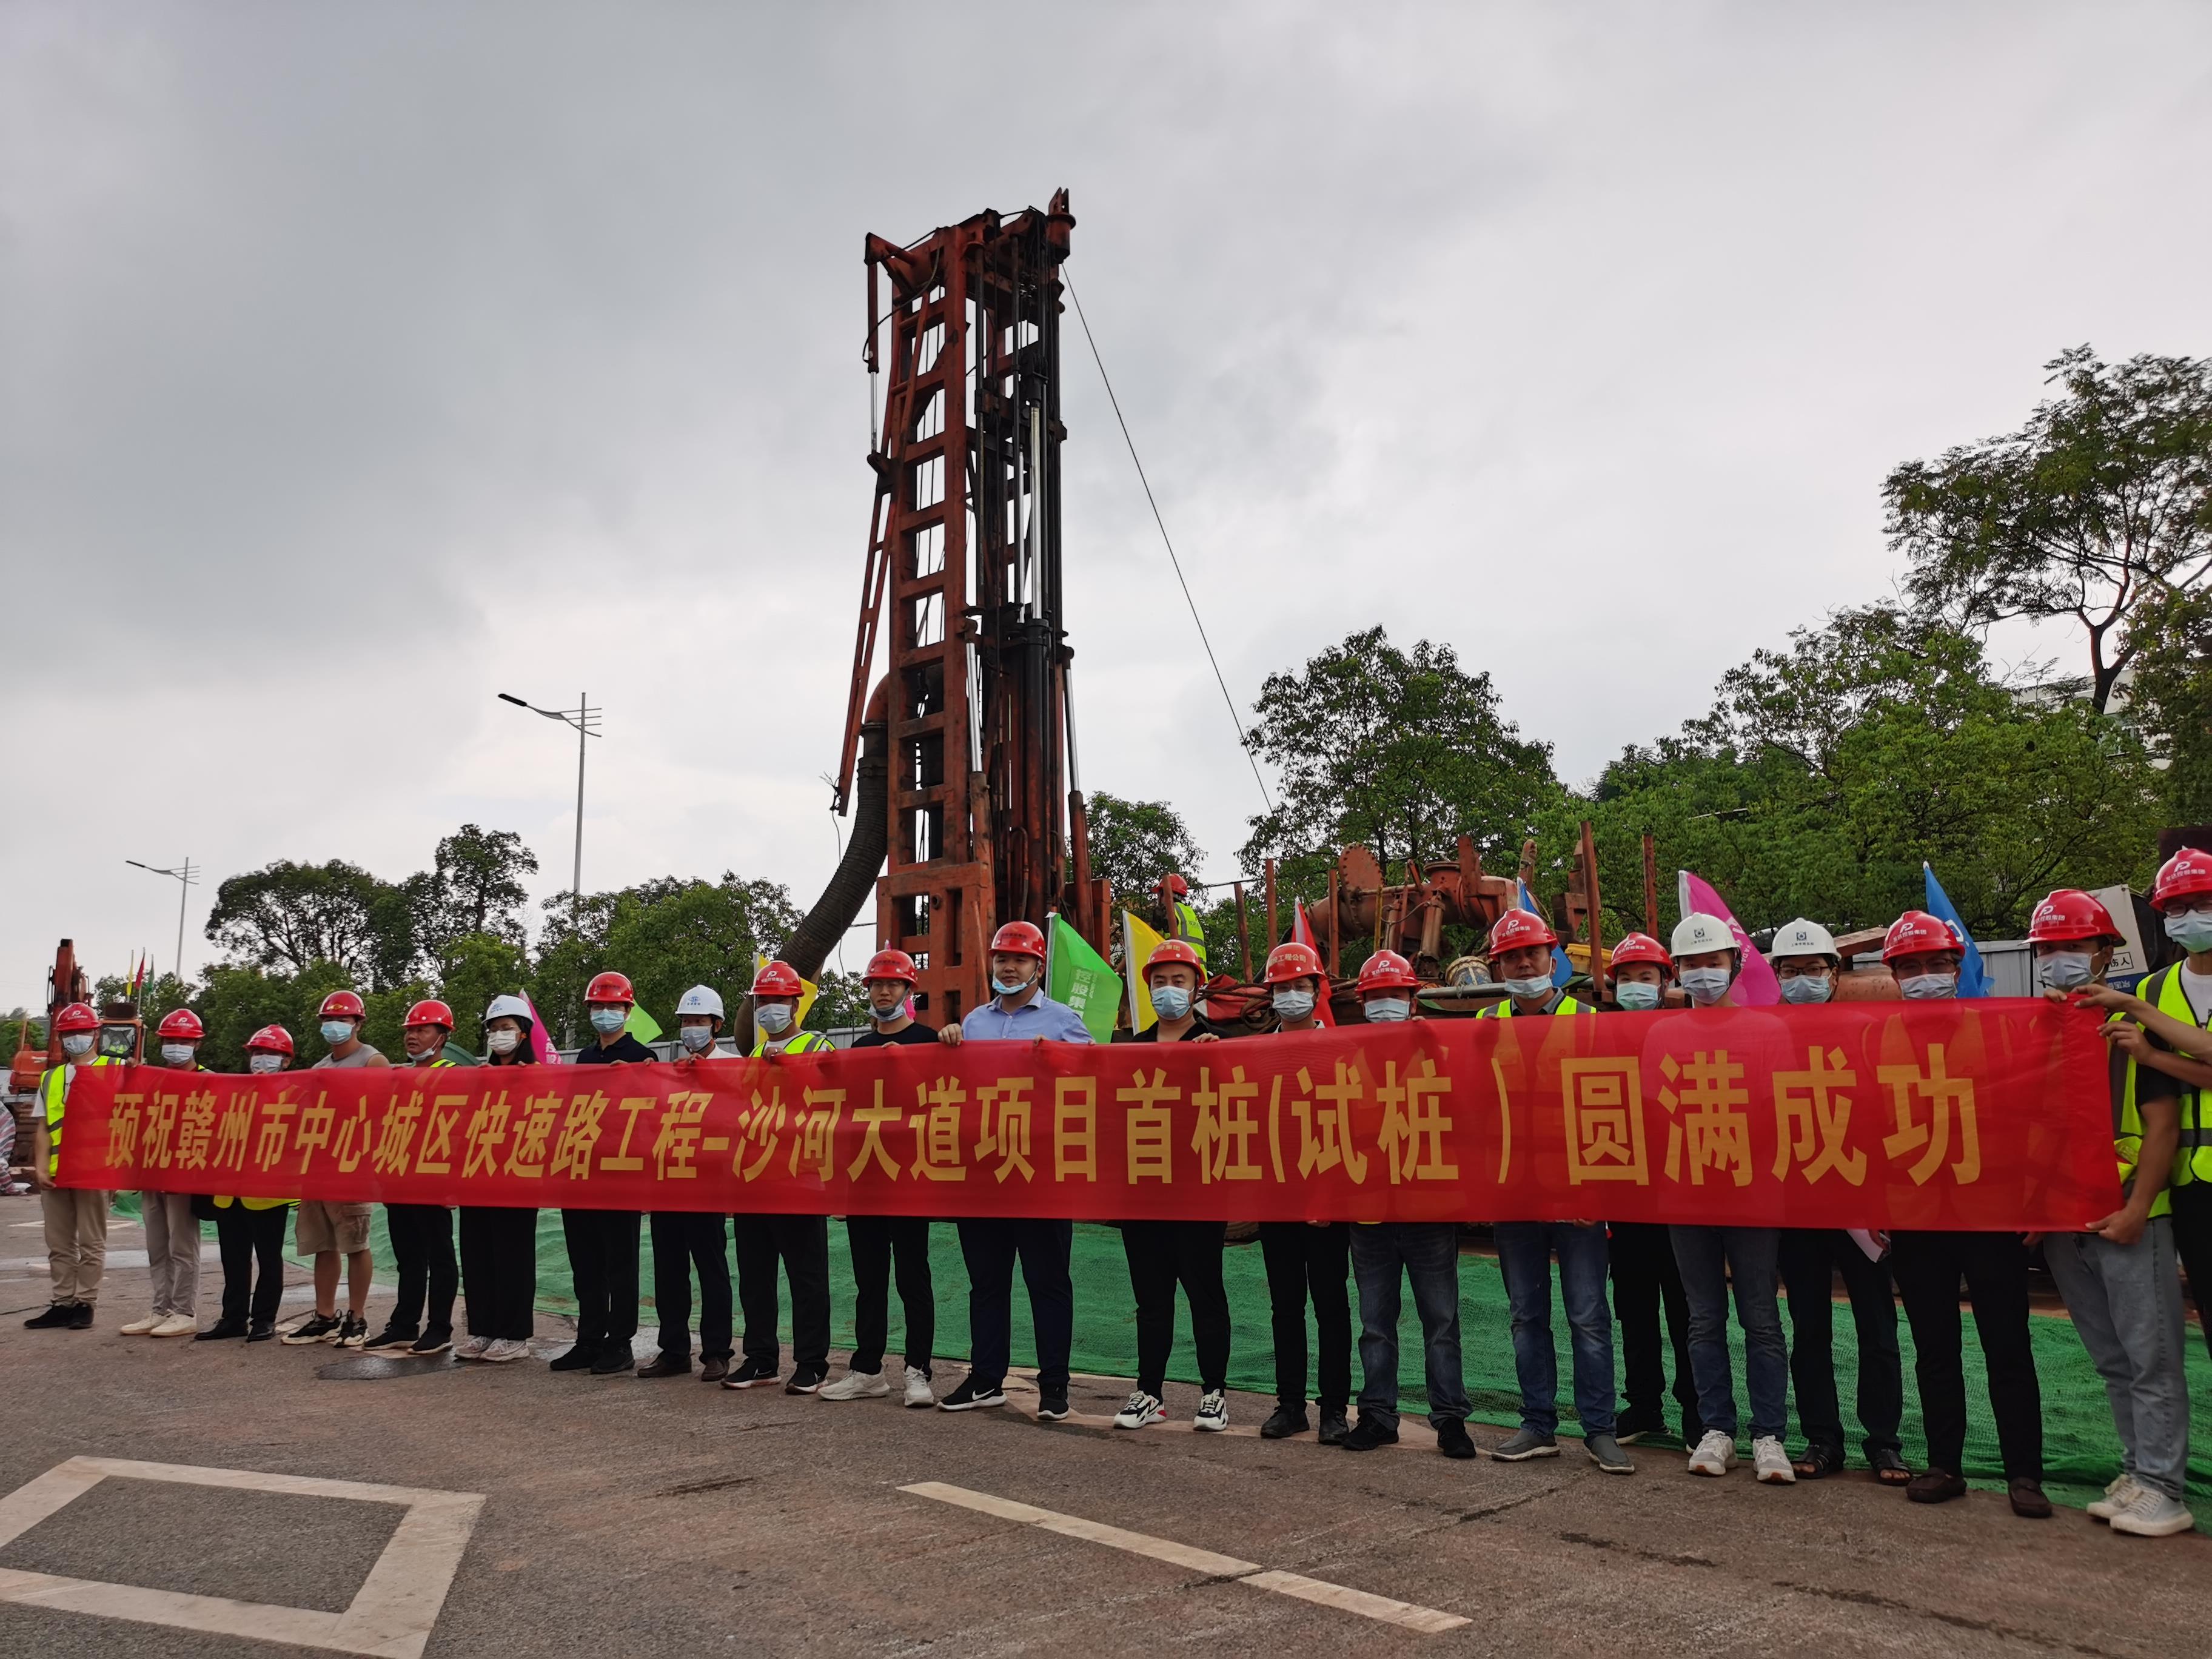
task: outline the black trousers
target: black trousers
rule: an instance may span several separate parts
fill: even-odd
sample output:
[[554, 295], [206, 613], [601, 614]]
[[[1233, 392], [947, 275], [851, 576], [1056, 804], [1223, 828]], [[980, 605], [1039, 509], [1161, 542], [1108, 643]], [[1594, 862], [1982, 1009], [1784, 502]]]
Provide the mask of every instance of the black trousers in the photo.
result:
[[469, 1336], [527, 1341], [533, 1334], [538, 1211], [529, 1209], [463, 1206], [459, 1212], [459, 1256], [466, 1294], [466, 1323]]
[[1673, 1396], [1680, 1412], [1686, 1438], [1694, 1442], [1700, 1429], [1695, 1382], [1688, 1351], [1688, 1308], [1669, 1232], [1663, 1224], [1609, 1224], [1608, 1249], [1615, 1316], [1621, 1330], [1624, 1409], [1643, 1415], [1663, 1416], [1663, 1399], [1668, 1390], [1662, 1350], [1661, 1317], [1662, 1308], [1674, 1362]]
[[1352, 1329], [1348, 1289], [1351, 1224], [1339, 1222], [1316, 1227], [1299, 1222], [1261, 1223], [1259, 1233], [1270, 1298], [1278, 1404], [1302, 1411], [1307, 1401], [1308, 1360], [1306, 1306], [1310, 1297], [1317, 1328], [1318, 1363], [1316, 1401], [1323, 1418], [1345, 1415], [1350, 1400]]
[[2199, 1180], [2170, 1189], [2172, 1228], [2176, 1246], [2198, 1315], [2201, 1331], [2209, 1352], [2212, 1352], [2212, 1182]]
[[450, 1335], [453, 1305], [459, 1290], [459, 1273], [455, 1254], [453, 1213], [442, 1206], [386, 1205], [387, 1224], [398, 1269], [398, 1291], [390, 1322], [397, 1328], [421, 1331], [427, 1305], [428, 1330]]
[[1068, 1384], [1073, 1325], [1072, 1221], [1025, 1218], [961, 1220], [957, 1224], [969, 1282], [970, 1376], [978, 1388], [1002, 1384], [1011, 1361], [1012, 1273], [1018, 1259], [1032, 1312], [1042, 1394], [1065, 1395]]
[[639, 1279], [638, 1263], [641, 1215], [637, 1212], [563, 1210], [563, 1231], [578, 1305], [577, 1342], [586, 1348], [629, 1345], [638, 1325]]
[[1960, 1286], [1964, 1278], [1985, 1362], [1990, 1397], [2006, 1477], [2040, 1480], [2044, 1471], [2040, 1394], [2029, 1333], [2027, 1251], [2017, 1235], [2010, 1232], [1898, 1232], [1893, 1238], [1893, 1267], [1912, 1332], [1929, 1467], [1960, 1474], [1966, 1422]]
[[716, 1212], [653, 1212], [650, 1218], [654, 1297], [659, 1323], [658, 1343], [662, 1353], [690, 1360], [690, 1277], [696, 1268], [700, 1285], [700, 1334], [702, 1358], [729, 1358], [732, 1352], [732, 1298], [725, 1218]]
[[1786, 1229], [1779, 1236], [1778, 1262], [1790, 1320], [1790, 1358], [1800, 1428], [1808, 1442], [1841, 1455], [1844, 1443], [1833, 1356], [1833, 1273], [1840, 1270], [1850, 1299], [1857, 1339], [1856, 1413], [1869, 1459], [1880, 1450], [1901, 1451], [1902, 1385], [1895, 1304], [1888, 1262], [1870, 1261], [1848, 1233], [1838, 1230]]
[[221, 1317], [227, 1322], [242, 1322], [249, 1319], [257, 1323], [273, 1323], [282, 1301], [283, 1251], [291, 1206], [288, 1204], [264, 1209], [250, 1209], [235, 1200], [216, 1210], [216, 1230], [222, 1277]]
[[853, 1216], [847, 1219], [849, 1250], [855, 1284], [854, 1346], [850, 1370], [872, 1376], [880, 1372], [888, 1338], [889, 1288], [895, 1267], [904, 1323], [905, 1364], [930, 1376], [934, 1335], [934, 1291], [929, 1255], [930, 1222], [921, 1217]]
[[780, 1258], [791, 1295], [794, 1363], [802, 1370], [826, 1370], [830, 1341], [828, 1218], [790, 1215], [738, 1215], [732, 1218], [738, 1300], [743, 1312], [743, 1348], [746, 1358], [776, 1363], [781, 1356], [777, 1266]]
[[1214, 1221], [1124, 1221], [1121, 1230], [1136, 1308], [1139, 1388], [1156, 1397], [1161, 1394], [1175, 1335], [1175, 1294], [1179, 1283], [1188, 1304], [1202, 1388], [1208, 1391], [1224, 1389], [1231, 1340], [1229, 1307], [1222, 1275], [1226, 1224]]

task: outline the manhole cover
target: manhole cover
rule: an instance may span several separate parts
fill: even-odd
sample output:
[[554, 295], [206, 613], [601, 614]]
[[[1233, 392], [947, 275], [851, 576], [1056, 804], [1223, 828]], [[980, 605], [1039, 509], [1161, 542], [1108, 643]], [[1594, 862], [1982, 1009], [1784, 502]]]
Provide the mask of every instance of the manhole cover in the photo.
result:
[[337, 1361], [318, 1368], [314, 1375], [320, 1378], [336, 1380], [375, 1380], [414, 1376], [452, 1368], [453, 1362], [450, 1352], [418, 1357], [364, 1355]]

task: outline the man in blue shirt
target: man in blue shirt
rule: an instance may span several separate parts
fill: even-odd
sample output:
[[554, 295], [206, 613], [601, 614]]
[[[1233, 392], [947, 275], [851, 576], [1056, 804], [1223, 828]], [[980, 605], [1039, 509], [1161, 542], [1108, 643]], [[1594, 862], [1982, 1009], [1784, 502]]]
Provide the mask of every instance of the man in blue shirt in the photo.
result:
[[[959, 1220], [957, 1224], [970, 1285], [970, 1369], [968, 1377], [937, 1404], [948, 1412], [1005, 1405], [1004, 1378], [1010, 1360], [1012, 1271], [1018, 1255], [1032, 1310], [1039, 1365], [1040, 1420], [1066, 1418], [1073, 1305], [1070, 1267], [1073, 1223], [1066, 1220], [1021, 1218]], [[990, 969], [994, 1000], [971, 1011], [959, 1025], [947, 1024], [938, 1039], [950, 1047], [969, 1041], [1050, 1041], [1090, 1043], [1092, 1036], [1075, 1011], [1042, 994], [1046, 945], [1041, 929], [1024, 921], [1000, 926], [991, 942]]]

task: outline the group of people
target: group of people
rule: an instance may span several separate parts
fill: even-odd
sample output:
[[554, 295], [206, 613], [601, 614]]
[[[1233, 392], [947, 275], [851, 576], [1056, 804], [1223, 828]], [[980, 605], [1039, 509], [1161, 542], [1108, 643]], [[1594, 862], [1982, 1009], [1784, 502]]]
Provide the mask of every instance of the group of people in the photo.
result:
[[[1559, 1455], [1558, 1382], [1551, 1315], [1554, 1267], [1571, 1340], [1571, 1395], [1585, 1453], [1604, 1472], [1632, 1474], [1626, 1446], [1667, 1437], [1667, 1353], [1690, 1473], [1719, 1478], [1735, 1468], [1743, 1429], [1760, 1483], [1820, 1480], [1847, 1464], [1833, 1349], [1834, 1277], [1841, 1275], [1858, 1339], [1855, 1414], [1874, 1478], [1931, 1504], [1961, 1496], [1967, 1419], [1960, 1285], [1972, 1307], [2011, 1509], [2044, 1518], [2041, 1396], [2029, 1331], [2029, 1262], [2039, 1247], [2106, 1390], [2124, 1462], [2091, 1513], [2120, 1532], [2160, 1536], [2194, 1528], [2184, 1496], [2189, 1425], [2180, 1269], [2201, 1293], [2212, 1274], [2212, 854], [2185, 848], [2160, 868], [2151, 899], [2184, 957], [2124, 994], [2102, 982], [2122, 934], [2098, 899], [2074, 889], [2052, 892], [2035, 910], [2029, 937], [2043, 993], [2106, 1012], [2112, 1129], [2124, 1203], [2084, 1232], [2046, 1235], [1558, 1222], [1499, 1223], [1494, 1240], [1509, 1300], [1522, 1420], [1490, 1455], [1506, 1462]], [[890, 1288], [904, 1309], [903, 1404], [957, 1412], [1004, 1406], [1018, 1262], [1034, 1316], [1041, 1419], [1068, 1416], [1072, 1222], [1032, 1218], [957, 1222], [969, 1288], [969, 1371], [942, 1397], [934, 1389], [935, 1303], [927, 1219], [854, 1215], [846, 1221], [855, 1290], [855, 1346], [842, 1376], [830, 1379], [828, 1218], [698, 1213], [653, 1214], [650, 1225], [658, 1351], [637, 1363], [639, 1214], [567, 1210], [563, 1231], [579, 1309], [575, 1339], [551, 1369], [662, 1379], [693, 1374], [692, 1281], [702, 1381], [843, 1401], [885, 1397]], [[536, 1286], [536, 1212], [461, 1206], [456, 1231], [441, 1206], [387, 1206], [398, 1294], [383, 1328], [368, 1332], [370, 1205], [300, 1200], [295, 1248], [314, 1261], [313, 1310], [278, 1334], [285, 1200], [213, 1199], [224, 1277], [221, 1318], [203, 1331], [191, 1315], [200, 1234], [191, 1198], [145, 1194], [154, 1307], [125, 1332], [435, 1354], [454, 1345], [453, 1304], [466, 1285], [461, 1359], [507, 1364], [529, 1353]], [[1365, 1452], [1398, 1440], [1399, 1316], [1409, 1285], [1423, 1334], [1429, 1423], [1443, 1456], [1475, 1457], [1461, 1354], [1458, 1224], [1278, 1222], [1259, 1227], [1271, 1309], [1277, 1403], [1259, 1432], [1277, 1440], [1316, 1429], [1320, 1443]], [[1744, 954], [1728, 921], [1693, 912], [1668, 945], [1633, 933], [1613, 946], [1592, 1002], [1556, 983], [1557, 938], [1540, 915], [1513, 910], [1491, 929], [1486, 959], [1504, 993], [1479, 1018], [1518, 1018], [1735, 1006]], [[1135, 1430], [1163, 1420], [1178, 1286], [1188, 1305], [1201, 1388], [1194, 1427], [1226, 1428], [1230, 1318], [1221, 1221], [1157, 1220], [1121, 1226], [1137, 1316], [1138, 1376], [1115, 1425]], [[878, 952], [864, 974], [872, 1024], [852, 1046], [1092, 1039], [1080, 1017], [1042, 993], [1046, 941], [1034, 925], [1011, 922], [990, 943], [991, 1000], [940, 1030], [915, 1018], [915, 963], [896, 949]], [[54, 1293], [31, 1328], [88, 1328], [99, 1288], [108, 1194], [52, 1187], [73, 1067], [113, 1062], [92, 1052], [99, 1018], [76, 1004], [56, 1018], [69, 1062], [47, 1074], [37, 1152]], [[1955, 997], [1964, 946], [1941, 919], [1909, 910], [1887, 929], [1881, 959], [1906, 1000]], [[1222, 1041], [1203, 1012], [1203, 961], [1188, 941], [1167, 939], [1144, 967], [1155, 1020], [1134, 1042]], [[1767, 955], [1787, 1010], [1835, 998], [1844, 964], [1828, 930], [1802, 918], [1778, 929]], [[1273, 949], [1264, 975], [1278, 1032], [1315, 1030], [1329, 987], [1319, 955], [1296, 941]], [[751, 985], [756, 1057], [831, 1047], [799, 1022], [800, 977], [779, 961]], [[588, 985], [586, 1066], [656, 1060], [628, 1030], [635, 996], [627, 977], [606, 971]], [[1369, 1023], [1419, 1018], [1419, 980], [1403, 957], [1378, 951], [1355, 988]], [[362, 1040], [362, 1001], [340, 990], [321, 1005], [322, 1067], [393, 1064]], [[484, 1064], [530, 1063], [532, 1006], [503, 995], [486, 1010]], [[1904, 1458], [1898, 1300], [1911, 1326], [1928, 1455], [1917, 1472]], [[425, 1000], [406, 1015], [404, 1064], [446, 1066], [453, 1011]], [[713, 1055], [726, 1020], [719, 994], [696, 986], [677, 1009], [682, 1056]], [[181, 1009], [160, 1026], [162, 1065], [196, 1069], [199, 1021]], [[253, 1072], [282, 1071], [295, 1057], [289, 1034], [270, 1025], [246, 1045]], [[1745, 1343], [1748, 1423], [1740, 1419], [1726, 1327], [1731, 1302]], [[794, 1364], [785, 1375], [779, 1337], [779, 1266], [789, 1291]], [[1792, 1384], [1803, 1444], [1794, 1457], [1783, 1444]], [[1353, 1303], [1362, 1383], [1352, 1416]]]

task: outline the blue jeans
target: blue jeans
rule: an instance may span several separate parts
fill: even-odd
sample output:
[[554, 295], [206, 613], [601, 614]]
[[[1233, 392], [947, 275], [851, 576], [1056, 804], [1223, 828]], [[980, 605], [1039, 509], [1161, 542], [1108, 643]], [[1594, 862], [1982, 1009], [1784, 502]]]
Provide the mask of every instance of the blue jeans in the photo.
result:
[[2184, 1498], [2191, 1423], [2184, 1365], [2187, 1344], [2172, 1221], [2164, 1216], [2152, 1219], [2135, 1245], [2123, 1246], [2089, 1233], [2052, 1233], [2045, 1239], [2045, 1257], [2076, 1329], [2104, 1383], [2124, 1453], [2124, 1468], [2142, 1484], [2178, 1501]]
[[1395, 1432], [1398, 1425], [1398, 1334], [1402, 1279], [1409, 1279], [1424, 1334], [1426, 1394], [1431, 1424], [1464, 1420], [1472, 1410], [1465, 1389], [1460, 1345], [1457, 1224], [1451, 1223], [1385, 1223], [1351, 1228], [1351, 1254], [1362, 1326], [1358, 1346], [1364, 1378], [1358, 1401], [1360, 1421]]
[[1564, 1222], [1498, 1224], [1494, 1237], [1510, 1308], [1516, 1370], [1522, 1395], [1522, 1426], [1543, 1435], [1553, 1435], [1558, 1426], [1556, 1353], [1551, 1328], [1551, 1261], [1557, 1255], [1561, 1295], [1571, 1330], [1575, 1406], [1585, 1437], [1615, 1431], [1615, 1400], [1612, 1318], [1605, 1291], [1610, 1256], [1603, 1226], [1580, 1227]]
[[1669, 1230], [1690, 1311], [1690, 1350], [1701, 1419], [1706, 1428], [1735, 1435], [1739, 1428], [1726, 1331], [1729, 1286], [1733, 1285], [1737, 1318], [1745, 1337], [1751, 1437], [1781, 1437], [1786, 1430], [1788, 1389], [1787, 1355], [1777, 1297], [1778, 1231], [1772, 1228], [1674, 1226]]

